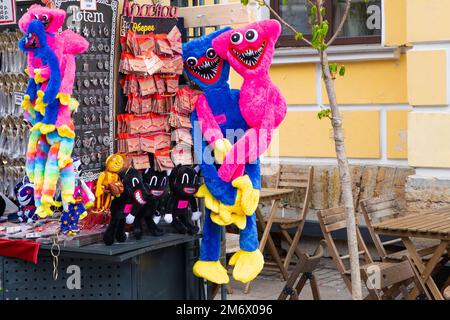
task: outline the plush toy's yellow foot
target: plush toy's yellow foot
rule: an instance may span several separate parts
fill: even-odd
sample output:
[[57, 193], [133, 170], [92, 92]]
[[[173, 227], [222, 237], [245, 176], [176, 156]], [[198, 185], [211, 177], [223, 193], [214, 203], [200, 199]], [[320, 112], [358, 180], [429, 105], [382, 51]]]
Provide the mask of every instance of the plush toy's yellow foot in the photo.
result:
[[41, 74], [41, 70], [39, 69], [35, 69], [34, 72], [35, 73], [34, 80], [36, 84], [44, 83], [47, 79], [42, 76]]
[[243, 176], [239, 177], [232, 181], [232, 185], [236, 188], [240, 189], [242, 191], [241, 198], [241, 207], [243, 212], [247, 215], [252, 215], [258, 207], [259, 202], [260, 190], [254, 189], [251, 181], [248, 175]]
[[233, 255], [229, 261], [229, 265], [234, 266], [233, 273], [233, 278], [241, 282], [246, 283], [252, 281], [260, 273], [264, 266], [264, 259], [262, 254], [258, 248], [257, 250], [251, 252], [240, 250]]
[[55, 206], [56, 204], [53, 198], [49, 195], [46, 194], [42, 196], [41, 201], [42, 205], [45, 206]]
[[61, 195], [63, 202], [69, 203], [73, 203], [71, 204], [75, 203], [75, 200], [72, 194], [63, 194]]
[[204, 198], [205, 203], [205, 207], [214, 212], [218, 212], [219, 210], [219, 201], [214, 198], [207, 188], [205, 184], [202, 184], [195, 195], [196, 197], [200, 198]]
[[54, 131], [56, 129], [55, 126], [56, 125], [50, 124], [42, 124], [40, 128], [40, 132], [45, 135], [46, 134], [47, 134]]
[[71, 102], [71, 98], [70, 94], [59, 93], [58, 92], [57, 97], [62, 105], [69, 106], [70, 102]]
[[202, 261], [200, 260], [195, 263], [193, 267], [193, 271], [194, 275], [198, 277], [203, 278], [211, 282], [218, 284], [226, 284], [229, 282], [229, 278], [226, 269], [221, 265], [219, 261]]
[[44, 205], [43, 207], [42, 205], [37, 208], [35, 213], [37, 214], [39, 218], [45, 218], [47, 217], [47, 213], [44, 207]]
[[21, 101], [21, 106], [24, 110], [28, 110], [30, 108], [34, 107], [34, 105], [31, 101], [31, 99], [29, 95], [27, 94], [25, 94], [22, 103]]
[[85, 204], [85, 208], [88, 209], [94, 206], [94, 202], [90, 201]]
[[221, 217], [219, 214], [211, 212], [210, 217], [212, 221], [216, 224], [221, 226], [225, 226], [233, 224], [235, 225], [241, 230], [245, 229], [246, 225], [246, 215], [232, 214], [229, 222], [225, 222]]
[[62, 206], [62, 202], [60, 201], [55, 201], [55, 207], [61, 208], [60, 207]]
[[33, 133], [33, 131], [37, 131], [41, 129], [39, 128], [43, 125], [42, 124], [41, 122], [38, 122], [30, 129]]
[[228, 151], [232, 148], [232, 144], [230, 143], [228, 139], [224, 138], [225, 139], [219, 139], [215, 141], [214, 146], [214, 156], [217, 164], [222, 164]]
[[73, 159], [69, 156], [60, 156], [58, 159], [58, 167], [61, 169], [65, 168], [65, 167], [73, 162]]

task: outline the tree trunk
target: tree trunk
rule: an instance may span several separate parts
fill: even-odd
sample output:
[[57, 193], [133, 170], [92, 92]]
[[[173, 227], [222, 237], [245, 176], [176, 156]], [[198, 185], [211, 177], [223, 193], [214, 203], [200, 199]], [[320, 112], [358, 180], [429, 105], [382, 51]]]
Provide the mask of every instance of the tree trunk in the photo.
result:
[[344, 141], [344, 136], [341, 117], [337, 103], [334, 83], [329, 68], [327, 53], [324, 51], [319, 51], [321, 61], [322, 73], [329, 101], [332, 117], [331, 121], [333, 129], [335, 145], [342, 190], [342, 197], [345, 208], [347, 228], [348, 247], [350, 258], [351, 277], [352, 289], [352, 296], [354, 300], [361, 300], [362, 298], [358, 246], [356, 232], [356, 222], [350, 171], [347, 158]]

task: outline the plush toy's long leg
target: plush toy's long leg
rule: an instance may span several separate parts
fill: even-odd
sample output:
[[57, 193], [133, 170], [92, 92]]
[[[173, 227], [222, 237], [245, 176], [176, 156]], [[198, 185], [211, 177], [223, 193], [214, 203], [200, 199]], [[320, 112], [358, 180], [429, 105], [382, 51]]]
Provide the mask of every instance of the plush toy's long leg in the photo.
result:
[[244, 283], [251, 281], [260, 273], [264, 266], [264, 258], [258, 247], [258, 242], [256, 224], [256, 215], [247, 216], [246, 228], [240, 233], [240, 250], [231, 257], [229, 264], [234, 267], [233, 272], [233, 278]]
[[[72, 203], [74, 202], [73, 195], [75, 191], [75, 177], [73, 165], [70, 163], [60, 171], [60, 175], [61, 193], [62, 201], [66, 203]], [[62, 141], [61, 143], [61, 148], [62, 146]]]
[[221, 264], [219, 260], [220, 256], [220, 243], [221, 227], [214, 223], [212, 221], [210, 217], [211, 211], [205, 208], [205, 221], [203, 227], [203, 235], [201, 244], [199, 261], [194, 264], [193, 271], [196, 276], [218, 284], [224, 284], [229, 282], [227, 271]]
[[59, 100], [55, 99], [55, 100], [45, 107], [45, 114], [43, 119], [42, 120], [42, 124], [40, 128], [41, 133], [46, 134], [55, 130], [55, 125], [57, 118], [59, 110]]
[[64, 105], [62, 103], [59, 107], [59, 109], [56, 121], [56, 127], [60, 136], [74, 139], [75, 135], [75, 134], [71, 118], [71, 111], [68, 105]]
[[47, 159], [48, 152], [50, 147], [47, 141], [45, 136], [41, 136], [38, 142], [37, 146], [37, 150], [35, 158], [34, 171], [34, 177], [33, 181], [34, 185], [34, 190], [35, 204], [38, 209], [37, 209], [36, 213], [41, 217], [46, 216], [42, 214], [41, 201], [44, 180], [45, 166]]
[[65, 168], [67, 165], [72, 163], [72, 158], [71, 156], [73, 151], [74, 145], [74, 139], [72, 138], [61, 137], [60, 142], [61, 140], [60, 149], [58, 155], [58, 164], [59, 168]]
[[40, 137], [41, 139], [41, 135], [40, 131], [36, 130], [31, 132], [29, 137], [26, 156], [26, 162], [25, 166], [27, 175], [32, 183], [33, 182], [34, 182], [35, 173], [34, 168], [35, 170], [36, 157], [38, 150], [38, 144]]
[[[56, 142], [51, 145], [49, 151], [45, 168], [44, 182], [41, 201], [43, 206], [47, 208], [55, 204], [53, 197], [54, 197], [59, 176], [58, 159], [58, 155], [60, 147], [60, 142]], [[47, 213], [50, 214], [50, 212]]]

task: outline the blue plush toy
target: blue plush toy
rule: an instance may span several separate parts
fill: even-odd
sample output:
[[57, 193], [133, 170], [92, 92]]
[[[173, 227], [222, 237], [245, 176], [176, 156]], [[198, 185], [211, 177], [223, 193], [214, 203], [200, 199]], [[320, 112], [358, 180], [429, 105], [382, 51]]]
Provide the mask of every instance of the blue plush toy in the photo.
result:
[[27, 32], [20, 40], [18, 45], [21, 50], [25, 52], [32, 51], [35, 57], [40, 58], [43, 64], [49, 67], [50, 71], [50, 78], [48, 81], [38, 85], [30, 80], [26, 92], [29, 96], [31, 102], [36, 98], [35, 104], [36, 116], [33, 130], [39, 129], [44, 134], [48, 133], [54, 130], [59, 110], [59, 100], [56, 98], [60, 88], [61, 82], [61, 77], [58, 59], [53, 49], [47, 44], [47, 35], [44, 24], [40, 21], [36, 19], [30, 22]]
[[[33, 185], [29, 180], [29, 179], [26, 175], [15, 187], [15, 192], [16, 196], [19, 206], [19, 210], [17, 214], [17, 220], [21, 222], [26, 222], [30, 223], [38, 219], [38, 217], [35, 213], [36, 209], [34, 198], [34, 189]], [[12, 218], [10, 215], [10, 219]]]
[[[206, 211], [200, 257], [194, 266], [194, 274], [215, 283], [221, 284], [230, 282], [226, 269], [219, 263], [220, 249], [220, 236], [221, 226], [234, 223], [241, 230], [240, 237], [240, 250], [230, 259], [230, 265], [234, 265], [233, 275], [235, 279], [245, 283], [255, 278], [263, 268], [264, 261], [258, 246], [255, 211], [259, 198], [259, 189], [261, 188], [259, 159], [256, 163], [246, 164], [244, 176], [237, 179], [231, 183], [225, 182], [218, 176], [218, 166], [213, 160], [218, 158], [217, 154], [210, 155], [216, 148], [208, 143], [202, 136], [201, 126], [198, 122], [198, 115], [201, 111], [198, 107], [191, 115], [191, 120], [193, 127], [194, 151], [206, 184], [200, 187], [197, 197], [205, 197]], [[186, 72], [191, 81], [195, 82], [203, 91], [203, 95], [199, 99], [204, 101], [215, 120], [219, 125], [224, 137], [229, 129], [237, 136], [227, 139], [233, 144], [241, 137], [248, 127], [241, 115], [239, 108], [239, 90], [231, 90], [228, 83], [230, 68], [228, 62], [220, 58], [212, 48], [212, 42], [214, 38], [231, 28], [225, 28], [208, 35], [183, 44], [183, 58]], [[252, 208], [248, 213], [240, 207]], [[249, 198], [244, 194], [258, 194]], [[240, 215], [233, 213], [240, 211]]]

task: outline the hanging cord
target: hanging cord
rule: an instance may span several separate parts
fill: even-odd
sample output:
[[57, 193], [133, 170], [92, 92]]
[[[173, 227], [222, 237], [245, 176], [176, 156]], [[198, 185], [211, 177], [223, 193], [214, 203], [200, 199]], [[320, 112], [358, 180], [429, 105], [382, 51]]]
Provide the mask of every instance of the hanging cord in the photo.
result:
[[42, 2], [46, 7], [51, 8], [56, 8], [56, 6], [53, 0], [42, 0]]
[[53, 258], [53, 279], [56, 280], [58, 279], [59, 256], [60, 256], [61, 251], [59, 243], [59, 229], [58, 232], [53, 238], [53, 241], [51, 249], [51, 254]]

